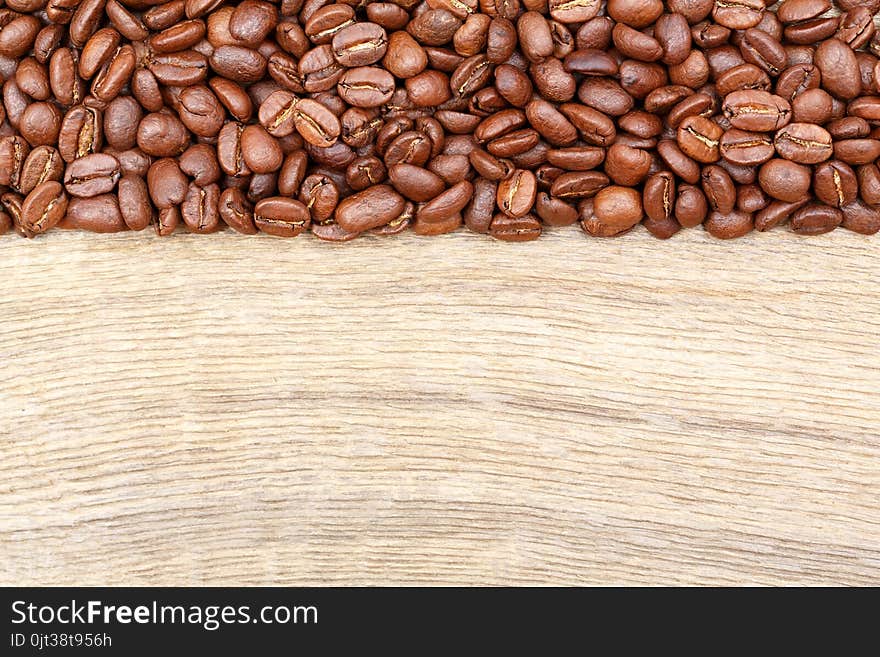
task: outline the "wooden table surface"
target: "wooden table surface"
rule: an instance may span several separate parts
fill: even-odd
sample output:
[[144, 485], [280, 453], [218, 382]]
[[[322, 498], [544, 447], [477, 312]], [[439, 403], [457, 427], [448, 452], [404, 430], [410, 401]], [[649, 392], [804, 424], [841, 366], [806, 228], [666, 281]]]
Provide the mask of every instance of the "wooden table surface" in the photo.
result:
[[587, 239], [575, 229], [563, 229], [530, 244], [504, 244], [464, 233], [438, 238], [365, 238], [346, 245], [235, 236], [86, 235], [57, 231], [38, 240], [0, 237], [0, 546], [0, 584], [218, 585], [415, 584], [880, 584], [880, 241], [845, 232], [805, 239], [780, 230], [725, 244], [696, 229], [660, 243], [642, 231], [614, 240]]

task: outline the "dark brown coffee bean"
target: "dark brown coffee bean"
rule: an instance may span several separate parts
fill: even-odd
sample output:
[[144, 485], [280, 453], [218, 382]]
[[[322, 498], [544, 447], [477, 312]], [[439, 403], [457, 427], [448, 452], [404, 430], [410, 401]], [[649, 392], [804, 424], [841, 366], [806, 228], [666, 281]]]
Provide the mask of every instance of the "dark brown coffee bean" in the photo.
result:
[[152, 163], [147, 175], [147, 184], [152, 201], [157, 208], [162, 209], [179, 205], [185, 199], [189, 183], [186, 177], [180, 169], [177, 161], [171, 158], [164, 158]]
[[770, 196], [781, 201], [794, 202], [809, 196], [811, 177], [811, 171], [809, 167], [779, 158], [774, 158], [763, 164], [759, 170], [758, 179], [761, 187]]
[[477, 178], [473, 184], [473, 194], [472, 199], [465, 209], [463, 216], [464, 223], [471, 230], [478, 233], [484, 233], [488, 232], [495, 210], [497, 187], [496, 183], [482, 178]]
[[704, 166], [701, 176], [702, 188], [711, 209], [725, 215], [733, 211], [736, 201], [736, 188], [730, 175], [722, 167], [715, 165]]
[[763, 0], [716, 0], [712, 12], [712, 17], [718, 24], [731, 29], [742, 30], [755, 26], [761, 21], [765, 6]]
[[584, 172], [566, 172], [556, 177], [550, 188], [551, 194], [557, 198], [568, 201], [593, 196], [600, 190], [610, 184], [611, 180], [607, 175], [597, 171], [586, 171]]
[[452, 216], [459, 214], [470, 201], [473, 195], [473, 185], [467, 181], [462, 181], [444, 191], [422, 206], [416, 213], [416, 220], [421, 223], [435, 223], [442, 222]]
[[726, 70], [716, 78], [716, 87], [719, 94], [725, 96], [736, 91], [743, 91], [754, 90], [769, 91], [771, 87], [770, 79], [766, 72], [752, 63], [744, 63]]
[[67, 192], [72, 196], [86, 198], [108, 193], [114, 189], [122, 173], [120, 163], [115, 157], [102, 153], [95, 153], [76, 159], [67, 166], [64, 177], [64, 185]]
[[750, 166], [756, 166], [771, 159], [776, 154], [771, 137], [765, 133], [744, 131], [733, 128], [723, 134], [719, 142], [720, 154], [724, 159], [737, 165]]
[[857, 167], [857, 173], [859, 192], [861, 199], [866, 203], [873, 206], [880, 205], [880, 169], [876, 164], [872, 163]]
[[340, 30], [333, 35], [332, 42], [333, 55], [341, 65], [348, 67], [354, 67], [365, 66], [376, 63], [385, 56], [388, 46], [388, 39], [385, 30], [377, 24], [368, 22], [359, 22], [348, 26]]
[[510, 177], [500, 182], [497, 189], [497, 205], [500, 210], [511, 217], [523, 217], [530, 211], [534, 204], [535, 197], [537, 193], [537, 183], [534, 174], [530, 171], [520, 169], [514, 171]]
[[496, 213], [489, 227], [489, 234], [496, 239], [514, 242], [531, 241], [539, 238], [542, 231], [541, 223], [534, 215], [529, 214], [519, 217], [512, 217], [503, 213]]
[[277, 171], [283, 163], [284, 155], [277, 141], [260, 125], [249, 125], [242, 131], [240, 139], [243, 159], [246, 166], [254, 173], [261, 174]]
[[674, 176], [669, 172], [663, 171], [652, 175], [645, 181], [643, 192], [643, 205], [646, 216], [655, 222], [662, 223], [673, 217], [674, 208], [676, 201], [676, 185]]
[[316, 173], [307, 177], [302, 184], [298, 200], [307, 207], [310, 213], [312, 222], [321, 223], [331, 221], [339, 201], [339, 192], [336, 183], [329, 177], [320, 173]]
[[631, 229], [643, 220], [643, 212], [641, 195], [634, 188], [618, 186], [609, 186], [599, 191], [592, 200], [592, 212], [586, 217], [582, 218], [581, 225], [588, 234], [600, 237], [608, 237], [621, 234]]
[[240, 233], [248, 235], [256, 234], [258, 230], [254, 222], [253, 208], [241, 190], [234, 188], [227, 188], [221, 193], [218, 204], [219, 217], [230, 227]]
[[[241, 84], [249, 84], [260, 80], [264, 75], [268, 59], [255, 50], [233, 45], [224, 45], [214, 50], [209, 60], [210, 66], [217, 74]], [[193, 68], [201, 65], [196, 60], [187, 65]], [[150, 68], [156, 73], [155, 68]]]
[[235, 8], [229, 19], [229, 32], [233, 37], [250, 45], [256, 45], [263, 41], [275, 28], [278, 18], [275, 6], [261, 0], [243, 0]]
[[843, 214], [839, 209], [820, 203], [809, 203], [792, 213], [789, 225], [792, 231], [804, 235], [815, 235], [827, 233], [838, 227], [843, 222]]
[[775, 131], [786, 125], [791, 120], [791, 106], [784, 98], [759, 90], [742, 90], [733, 92], [726, 96], [722, 107], [724, 115], [730, 122], [733, 127], [743, 130], [759, 132]]
[[646, 150], [625, 145], [618, 141], [610, 146], [606, 153], [604, 169], [610, 178], [618, 185], [634, 186], [642, 182], [648, 175], [652, 162], [651, 156]]
[[149, 155], [157, 157], [168, 157], [175, 156], [183, 152], [190, 143], [190, 135], [185, 126], [177, 117], [167, 113], [150, 113], [143, 118], [138, 126], [137, 141], [139, 148]]
[[65, 164], [58, 151], [50, 146], [39, 146], [29, 153], [20, 168], [17, 187], [21, 193], [27, 195], [37, 186], [48, 181], [61, 181], [64, 172]]
[[253, 222], [259, 230], [267, 234], [280, 237], [295, 237], [308, 228], [310, 223], [310, 216], [307, 207], [299, 201], [283, 197], [270, 197], [259, 201], [255, 206], [253, 212]]
[[841, 208], [843, 215], [842, 227], [854, 232], [866, 235], [872, 235], [880, 231], [880, 209], [867, 205], [860, 200], [856, 201]]
[[681, 226], [686, 227], [694, 227], [700, 225], [705, 219], [708, 213], [708, 204], [702, 191], [698, 188], [692, 185], [680, 185], [678, 189], [678, 193], [674, 208], [674, 216]]
[[751, 184], [741, 186], [737, 188], [736, 201], [736, 209], [743, 212], [750, 213], [755, 213], [767, 207], [770, 203], [770, 199], [758, 185]]
[[130, 174], [126, 174], [119, 179], [117, 193], [119, 210], [126, 225], [130, 230], [139, 231], [145, 229], [151, 222], [153, 213], [149, 194], [146, 183], [142, 177]]
[[700, 168], [698, 163], [683, 153], [674, 139], [665, 139], [658, 142], [657, 147], [657, 153], [663, 161], [672, 171], [686, 182], [692, 184], [696, 184], [700, 178]]
[[220, 227], [219, 206], [220, 190], [216, 184], [201, 186], [191, 182], [187, 190], [186, 195], [180, 207], [181, 217], [190, 232], [202, 234], [214, 232]]
[[434, 70], [427, 70], [406, 80], [405, 85], [409, 99], [418, 107], [433, 107], [441, 105], [451, 98], [452, 94], [449, 78], [445, 73]]
[[858, 64], [855, 55], [849, 45], [838, 39], [828, 39], [817, 46], [815, 57], [815, 62], [822, 75], [822, 85], [829, 93], [838, 98], [847, 99], [855, 98], [861, 92], [861, 81]]
[[835, 158], [843, 161], [851, 165], [860, 165], [874, 163], [880, 156], [880, 140], [876, 139], [846, 139], [835, 141], [833, 145], [833, 153]]
[[36, 186], [27, 196], [24, 200], [21, 207], [21, 225], [29, 233], [33, 235], [43, 233], [57, 225], [64, 218], [68, 204], [68, 198], [60, 183], [56, 181], [47, 181]]
[[720, 140], [724, 132], [718, 124], [704, 117], [698, 115], [685, 118], [679, 126], [677, 133], [677, 142], [680, 148], [686, 155], [699, 162], [710, 163], [720, 160]]
[[73, 198], [69, 201], [64, 219], [58, 224], [58, 228], [82, 230], [98, 233], [114, 233], [128, 230], [121, 213], [115, 194], [105, 194], [88, 198]]
[[[103, 114], [103, 132], [108, 145], [119, 150], [127, 150], [136, 147], [138, 126], [143, 116], [143, 112], [140, 105], [131, 96], [119, 96], [110, 102]], [[92, 134], [100, 133], [101, 129], [98, 112], [89, 108], [83, 108], [84, 112], [83, 120], [87, 118], [93, 123]], [[88, 153], [76, 154], [80, 157]], [[64, 125], [62, 125], [62, 134], [64, 131]], [[87, 117], [86, 112], [91, 114]]]
[[774, 140], [774, 146], [778, 154], [783, 158], [803, 164], [815, 164], [829, 159], [833, 153], [831, 136], [825, 129], [818, 125], [807, 123], [790, 123], [776, 133]]
[[388, 173], [390, 181], [396, 190], [412, 201], [419, 202], [426, 202], [439, 195], [444, 190], [445, 186], [442, 179], [432, 172], [424, 168], [404, 163], [400, 163], [389, 168]]
[[780, 41], [758, 27], [754, 27], [745, 30], [739, 47], [746, 62], [752, 63], [773, 76], [778, 76], [787, 64], [787, 55]]
[[359, 233], [369, 229], [385, 225], [398, 217], [404, 209], [405, 199], [390, 186], [382, 184], [374, 186], [343, 199], [337, 207], [334, 216], [336, 223], [349, 231]]
[[744, 236], [753, 230], [754, 226], [753, 215], [738, 210], [734, 210], [728, 213], [712, 212], [703, 224], [704, 229], [712, 236], [721, 239], [732, 239]]
[[813, 191], [818, 199], [828, 205], [839, 207], [852, 203], [856, 200], [858, 192], [858, 180], [856, 174], [849, 165], [843, 162], [834, 160], [820, 164], [815, 168], [813, 176]]
[[358, 67], [346, 71], [341, 77], [337, 86], [339, 96], [352, 106], [368, 108], [380, 106], [390, 100], [395, 88], [394, 77], [386, 71], [377, 67]]

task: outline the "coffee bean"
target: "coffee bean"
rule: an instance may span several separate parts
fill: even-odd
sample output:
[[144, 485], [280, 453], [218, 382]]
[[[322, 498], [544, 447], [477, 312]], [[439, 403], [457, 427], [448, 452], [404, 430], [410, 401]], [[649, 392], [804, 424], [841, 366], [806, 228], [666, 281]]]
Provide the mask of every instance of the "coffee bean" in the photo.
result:
[[145, 229], [150, 223], [152, 219], [152, 207], [150, 203], [150, 198], [146, 183], [143, 177], [130, 174], [126, 174], [119, 179], [118, 186], [118, 205], [123, 219], [127, 227], [131, 230], [137, 231]]
[[45, 232], [56, 225], [64, 218], [68, 204], [68, 198], [60, 183], [56, 181], [48, 181], [39, 184], [27, 195], [21, 207], [21, 224], [28, 233], [36, 235]]
[[732, 92], [726, 96], [722, 107], [724, 115], [730, 122], [733, 127], [743, 130], [760, 132], [775, 131], [787, 124], [791, 118], [791, 106], [785, 99], [761, 90], [742, 90]]
[[803, 164], [815, 164], [829, 159], [833, 153], [831, 136], [825, 129], [818, 125], [807, 123], [791, 123], [776, 132], [774, 139], [774, 146], [777, 153], [783, 158]]
[[728, 213], [723, 213], [716, 211], [712, 212], [703, 224], [704, 229], [714, 237], [721, 239], [732, 239], [744, 236], [753, 230], [754, 226], [754, 220], [751, 214], [737, 210], [734, 210]]
[[282, 197], [270, 197], [262, 200], [257, 203], [253, 210], [254, 223], [259, 230], [270, 235], [282, 237], [295, 237], [308, 228], [310, 221], [309, 211], [303, 203], [293, 199]]
[[219, 203], [220, 191], [218, 185], [212, 184], [201, 186], [191, 182], [187, 190], [186, 195], [180, 207], [181, 217], [190, 232], [204, 234], [216, 231], [219, 226]]
[[681, 226], [690, 228], [701, 224], [704, 220], [708, 212], [708, 204], [702, 191], [698, 188], [692, 185], [681, 185], [678, 189], [678, 193], [674, 208], [674, 216]]
[[841, 208], [843, 216], [841, 225], [845, 228], [854, 232], [866, 235], [872, 235], [880, 231], [880, 209], [866, 204], [859, 200]]
[[688, 156], [699, 162], [708, 163], [714, 162], [720, 159], [720, 140], [724, 132], [718, 124], [701, 116], [697, 115], [685, 118], [679, 126], [677, 133], [677, 142], [682, 151]]
[[93, 153], [77, 159], [72, 162], [67, 166], [64, 176], [64, 187], [71, 196], [86, 198], [108, 193], [112, 191], [122, 174], [120, 163], [115, 157], [101, 153]]
[[98, 233], [113, 233], [125, 231], [127, 227], [121, 214], [116, 195], [111, 194], [106, 194], [87, 198], [74, 198], [70, 200], [65, 218], [58, 224], [59, 228], [83, 230]]
[[538, 239], [542, 231], [541, 223], [534, 215], [529, 214], [519, 217], [512, 217], [503, 213], [497, 213], [490, 224], [489, 233], [494, 238], [505, 241], [520, 242]]
[[758, 177], [760, 185], [765, 192], [772, 197], [782, 201], [794, 202], [809, 195], [811, 176], [811, 171], [809, 167], [779, 158], [773, 158], [761, 166]]
[[843, 220], [843, 214], [839, 209], [820, 203], [809, 203], [792, 213], [790, 221], [790, 227], [793, 232], [805, 235], [816, 235], [830, 232], [839, 226]]
[[521, 217], [526, 215], [533, 206], [537, 190], [537, 182], [533, 173], [529, 171], [520, 169], [513, 172], [510, 177], [500, 182], [497, 189], [497, 203], [500, 210], [511, 217]]
[[643, 217], [643, 211], [641, 195], [634, 188], [618, 186], [609, 186], [599, 191], [593, 199], [591, 215], [582, 221], [582, 225], [585, 231], [594, 236], [608, 237], [620, 234], [629, 230], [641, 221]]
[[347, 230], [359, 233], [369, 229], [385, 225], [398, 217], [404, 209], [405, 199], [389, 185], [380, 184], [350, 196], [339, 203], [336, 209], [334, 217], [336, 222]]

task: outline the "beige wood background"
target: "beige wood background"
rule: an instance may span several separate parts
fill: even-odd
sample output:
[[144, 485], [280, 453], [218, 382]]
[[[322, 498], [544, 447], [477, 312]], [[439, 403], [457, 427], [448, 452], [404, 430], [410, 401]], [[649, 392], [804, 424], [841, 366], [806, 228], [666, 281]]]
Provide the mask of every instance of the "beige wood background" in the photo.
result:
[[531, 244], [510, 245], [463, 233], [439, 238], [362, 239], [339, 247], [310, 239], [129, 235], [103, 237], [57, 231], [38, 240], [0, 240], [0, 584], [868, 584], [880, 584], [880, 240], [842, 232], [803, 239], [781, 230], [724, 244], [695, 229], [662, 243], [642, 231], [616, 240], [589, 239], [567, 228]]

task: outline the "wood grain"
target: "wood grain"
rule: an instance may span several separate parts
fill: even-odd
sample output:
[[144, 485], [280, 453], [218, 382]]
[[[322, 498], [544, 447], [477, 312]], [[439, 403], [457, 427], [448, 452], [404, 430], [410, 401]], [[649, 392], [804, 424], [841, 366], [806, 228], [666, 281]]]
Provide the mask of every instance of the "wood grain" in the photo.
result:
[[616, 240], [595, 240], [565, 228], [532, 243], [513, 246], [466, 234], [432, 238], [365, 239], [337, 247], [310, 239], [129, 235], [103, 237], [57, 231], [39, 240], [0, 239], [0, 483], [0, 584], [19, 584], [864, 584], [880, 584], [880, 241], [840, 231], [814, 239], [779, 231], [722, 244], [696, 229], [661, 243], [640, 232]]

